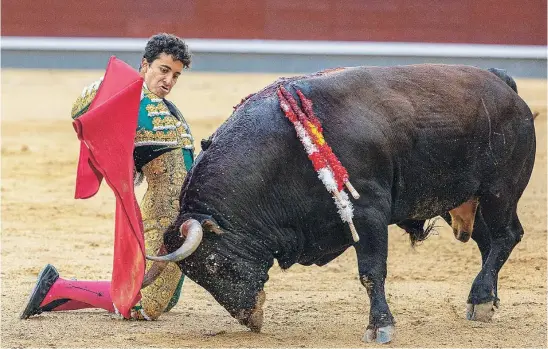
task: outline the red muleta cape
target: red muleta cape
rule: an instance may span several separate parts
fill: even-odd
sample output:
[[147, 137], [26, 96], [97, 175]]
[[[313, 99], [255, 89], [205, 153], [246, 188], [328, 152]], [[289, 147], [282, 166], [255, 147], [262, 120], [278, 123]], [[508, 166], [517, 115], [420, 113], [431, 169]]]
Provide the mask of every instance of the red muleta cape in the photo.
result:
[[85, 199], [94, 196], [98, 191], [104, 177], [116, 198], [114, 253], [112, 279], [110, 291], [112, 300], [115, 306], [124, 317], [129, 318], [131, 309], [140, 299], [140, 290], [145, 270], [145, 246], [141, 213], [134, 192], [133, 172], [134, 166], [133, 152], [143, 80], [135, 70], [124, 62], [113, 56], [109, 60], [104, 78], [87, 112], [73, 121], [74, 128], [81, 142], [80, 153], [77, 173], [75, 198]]

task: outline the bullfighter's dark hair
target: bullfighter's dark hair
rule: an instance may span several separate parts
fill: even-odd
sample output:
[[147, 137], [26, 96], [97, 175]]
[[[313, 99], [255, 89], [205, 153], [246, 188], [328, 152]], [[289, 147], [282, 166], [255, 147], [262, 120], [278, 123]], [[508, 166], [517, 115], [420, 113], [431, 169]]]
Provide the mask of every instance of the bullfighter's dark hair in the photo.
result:
[[172, 56], [174, 60], [177, 60], [182, 62], [185, 69], [189, 68], [191, 63], [191, 54], [186, 43], [180, 38], [174, 35], [165, 33], [160, 33], [151, 37], [148, 41], [146, 45], [143, 57], [147, 60], [148, 63], [152, 63], [156, 59], [163, 53], [167, 54]]

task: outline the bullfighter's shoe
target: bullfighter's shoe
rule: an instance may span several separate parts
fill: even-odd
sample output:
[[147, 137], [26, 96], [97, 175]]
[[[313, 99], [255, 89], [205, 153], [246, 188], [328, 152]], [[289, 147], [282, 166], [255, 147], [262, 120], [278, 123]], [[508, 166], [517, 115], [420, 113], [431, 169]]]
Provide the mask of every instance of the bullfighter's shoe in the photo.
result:
[[29, 297], [25, 308], [20, 315], [20, 319], [27, 319], [31, 316], [40, 314], [43, 311], [40, 305], [46, 296], [50, 289], [59, 277], [59, 274], [54, 266], [48, 263], [42, 270], [39, 274], [37, 282], [32, 291]]

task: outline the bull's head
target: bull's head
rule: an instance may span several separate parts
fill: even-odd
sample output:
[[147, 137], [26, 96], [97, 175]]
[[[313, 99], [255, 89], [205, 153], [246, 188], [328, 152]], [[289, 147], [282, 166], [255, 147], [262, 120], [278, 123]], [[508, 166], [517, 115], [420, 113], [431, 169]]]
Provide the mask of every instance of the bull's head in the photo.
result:
[[234, 251], [235, 242], [230, 233], [224, 233], [213, 220], [206, 220], [201, 223], [194, 219], [188, 219], [180, 227], [179, 231], [168, 230], [164, 237], [165, 249], [169, 254], [156, 257], [147, 256], [148, 259], [157, 261], [146, 274], [143, 288], [153, 282], [168, 262], [176, 262], [184, 274], [206, 289], [230, 314], [253, 331], [258, 333], [262, 327], [263, 317], [263, 312], [262, 308], [265, 298], [263, 287], [268, 278], [268, 270], [272, 264], [259, 261], [244, 248]]

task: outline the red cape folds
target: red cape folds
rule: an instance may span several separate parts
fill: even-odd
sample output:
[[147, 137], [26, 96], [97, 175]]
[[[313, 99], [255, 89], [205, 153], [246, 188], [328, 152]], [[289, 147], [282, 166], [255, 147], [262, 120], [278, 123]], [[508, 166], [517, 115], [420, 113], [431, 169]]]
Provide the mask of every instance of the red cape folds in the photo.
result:
[[133, 152], [143, 80], [135, 70], [124, 62], [114, 57], [110, 58], [104, 78], [87, 112], [73, 121], [73, 125], [81, 142], [80, 155], [77, 173], [75, 198], [86, 199], [96, 194], [104, 177], [116, 198], [116, 211], [113, 270], [110, 292], [114, 305], [123, 316], [129, 318], [130, 310], [140, 299], [140, 290], [145, 270], [145, 248], [141, 213], [134, 193], [133, 174], [134, 163]]

